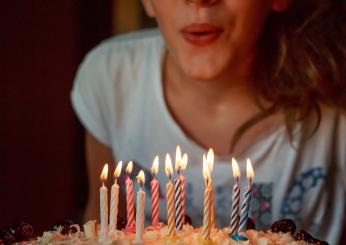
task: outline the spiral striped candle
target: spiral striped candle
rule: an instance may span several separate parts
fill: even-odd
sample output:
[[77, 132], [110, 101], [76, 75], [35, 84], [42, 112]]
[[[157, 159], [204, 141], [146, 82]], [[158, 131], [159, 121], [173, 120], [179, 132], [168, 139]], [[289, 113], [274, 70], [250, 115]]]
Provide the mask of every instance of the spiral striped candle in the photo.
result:
[[167, 210], [168, 230], [169, 236], [172, 237], [175, 235], [175, 217], [174, 198], [174, 188], [173, 184], [171, 180], [170, 179], [166, 185], [167, 204]]
[[233, 185], [232, 204], [231, 224], [230, 236], [235, 235], [236, 236], [239, 223], [239, 213], [240, 195], [240, 189], [238, 183], [237, 181], [237, 183]]
[[239, 228], [238, 231], [239, 233], [247, 231], [246, 230], [247, 220], [248, 218], [250, 206], [251, 199], [252, 189], [251, 185], [247, 185], [244, 190], [244, 198], [241, 209], [240, 222]]
[[106, 186], [105, 185], [106, 179], [107, 181], [108, 169], [108, 164], [105, 164], [100, 177], [102, 184], [102, 185], [99, 191], [100, 197], [100, 221], [101, 225], [98, 239], [99, 239], [100, 242], [104, 242], [107, 240], [108, 234], [108, 190]]
[[133, 182], [128, 175], [125, 182], [126, 188], [126, 194], [127, 212], [127, 220], [126, 229], [133, 232], [134, 230], [135, 225], [134, 220], [134, 199], [133, 194], [134, 196], [133, 189]]
[[110, 218], [109, 223], [110, 221], [109, 231], [110, 233], [114, 233], [117, 229], [117, 222], [118, 208], [118, 204], [119, 198], [118, 200], [119, 190], [119, 186], [115, 180], [115, 182], [111, 188], [111, 193], [110, 212]]
[[211, 225], [210, 221], [211, 209], [211, 191], [209, 187], [208, 186], [205, 190], [204, 197], [204, 205], [203, 222], [203, 226], [202, 235], [204, 240], [210, 240], [210, 233]]
[[186, 182], [185, 177], [182, 173], [179, 177], [180, 177], [181, 183], [181, 194], [182, 192], [181, 196], [182, 212], [181, 210], [182, 216], [182, 223], [185, 224], [185, 196]]
[[178, 231], [182, 229], [183, 224], [182, 215], [182, 201], [181, 196], [182, 192], [181, 185], [181, 181], [178, 175], [174, 180], [175, 202], [175, 207], [176, 223], [176, 228]]
[[152, 225], [154, 226], [158, 226], [159, 224], [159, 184], [158, 180], [154, 177], [151, 182], [152, 200]]
[[215, 226], [215, 209], [214, 192], [213, 183], [210, 179], [211, 198], [211, 218], [210, 216], [211, 222], [211, 227], [214, 228]]
[[108, 198], [107, 189], [103, 184], [102, 187], [100, 189], [100, 216], [101, 224], [99, 236], [99, 241], [103, 242], [107, 240], [108, 232]]

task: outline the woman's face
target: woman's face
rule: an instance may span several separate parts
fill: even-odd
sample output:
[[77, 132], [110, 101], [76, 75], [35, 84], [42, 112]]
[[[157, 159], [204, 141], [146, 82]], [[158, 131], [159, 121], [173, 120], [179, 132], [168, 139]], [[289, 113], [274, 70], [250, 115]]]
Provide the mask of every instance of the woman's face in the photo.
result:
[[262, 31], [269, 13], [277, 7], [278, 2], [286, 2], [289, 0], [143, 0], [144, 5], [149, 15], [156, 18], [161, 31], [165, 38], [169, 57], [178, 68], [186, 75], [194, 79], [205, 80], [212, 80], [252, 59], [256, 51], [256, 47], [257, 41]]

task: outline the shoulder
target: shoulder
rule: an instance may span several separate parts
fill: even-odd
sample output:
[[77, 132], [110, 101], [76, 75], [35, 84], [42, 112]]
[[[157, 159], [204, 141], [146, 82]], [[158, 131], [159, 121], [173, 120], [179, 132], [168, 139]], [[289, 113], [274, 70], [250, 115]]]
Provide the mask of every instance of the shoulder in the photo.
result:
[[149, 52], [153, 53], [155, 52], [159, 52], [163, 45], [163, 40], [161, 35], [158, 29], [150, 29], [146, 30], [138, 31], [112, 37], [107, 39], [102, 42], [88, 53], [85, 60], [95, 62], [101, 62], [110, 63], [119, 62], [119, 64], [124, 64], [124, 62], [129, 62], [134, 63], [138, 60], [144, 59]]

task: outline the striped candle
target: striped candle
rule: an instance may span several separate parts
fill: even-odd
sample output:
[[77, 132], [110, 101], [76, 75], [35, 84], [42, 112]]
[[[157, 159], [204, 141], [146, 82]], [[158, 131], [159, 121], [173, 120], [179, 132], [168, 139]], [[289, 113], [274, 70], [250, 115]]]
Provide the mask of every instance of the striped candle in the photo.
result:
[[203, 239], [206, 240], [210, 240], [210, 236], [211, 224], [210, 220], [211, 210], [211, 191], [209, 186], [208, 183], [204, 193], [204, 204], [203, 223]]
[[252, 186], [248, 185], [245, 187], [244, 198], [241, 209], [240, 222], [239, 228], [238, 231], [239, 233], [247, 231], [246, 230], [246, 228], [249, 211], [251, 199]]
[[211, 205], [211, 218], [210, 216], [211, 222], [211, 227], [214, 228], [215, 226], [215, 208], [214, 193], [213, 183], [211, 179], [210, 181], [211, 197], [211, 201], [210, 199]]
[[211, 225], [210, 221], [211, 209], [211, 194], [210, 181], [209, 183], [210, 177], [210, 170], [207, 164], [207, 162], [204, 154], [203, 157], [203, 176], [205, 180], [205, 184], [204, 201], [203, 223], [202, 234], [203, 240], [210, 240], [210, 235]]
[[239, 185], [240, 171], [238, 164], [234, 158], [232, 158], [232, 165], [233, 175], [236, 180], [236, 182], [233, 186], [232, 203], [231, 225], [230, 235], [236, 235], [237, 233], [239, 222], [239, 214], [240, 194], [240, 189]]
[[177, 231], [182, 230], [183, 223], [182, 214], [182, 200], [181, 196], [182, 194], [181, 181], [178, 175], [174, 180], [175, 204], [175, 208], [176, 222], [176, 229], [179, 230]]
[[108, 234], [108, 192], [107, 188], [104, 184], [107, 179], [108, 171], [108, 164], [105, 164], [100, 178], [102, 183], [102, 187], [100, 189], [100, 221], [101, 225], [100, 227], [99, 238], [98, 238], [100, 242], [104, 242], [107, 240]]
[[126, 194], [127, 214], [127, 219], [126, 230], [131, 232], [135, 232], [134, 212], [134, 199], [133, 186], [133, 182], [130, 177], [129, 175], [132, 171], [133, 164], [132, 161], [130, 161], [126, 169], [127, 174], [128, 174], [126, 179], [125, 182], [126, 190]]
[[239, 213], [240, 195], [240, 189], [238, 183], [237, 181], [237, 183], [233, 185], [232, 204], [231, 224], [230, 236], [235, 235], [236, 236], [239, 223]]
[[251, 202], [252, 188], [251, 182], [254, 175], [254, 174], [251, 163], [249, 159], [247, 159], [247, 179], [249, 180], [249, 184], [245, 187], [244, 192], [244, 197], [241, 209], [240, 222], [238, 232], [245, 232], [246, 230], [247, 221], [249, 213], [250, 205]]
[[185, 177], [182, 173], [180, 176], [181, 184], [181, 200], [182, 212], [181, 210], [182, 216], [182, 223], [185, 224], [185, 196], [186, 182]]
[[185, 152], [181, 159], [180, 168], [180, 175], [179, 175], [181, 182], [181, 189], [182, 193], [181, 197], [182, 209], [182, 223], [185, 224], [185, 199], [186, 185], [186, 181], [185, 177], [183, 173], [185, 170], [187, 166], [188, 160], [188, 156]]
[[152, 202], [152, 226], [159, 226], [159, 183], [157, 179], [156, 180], [156, 176], [158, 172], [159, 159], [158, 156], [156, 156], [153, 162], [153, 164], [151, 170], [151, 171], [154, 176], [151, 182]]
[[166, 156], [165, 163], [165, 171], [169, 179], [166, 185], [166, 190], [167, 210], [168, 229], [168, 233], [169, 237], [171, 237], [175, 236], [175, 216], [174, 197], [174, 186], [171, 180], [173, 171], [173, 169], [170, 157], [168, 153]]

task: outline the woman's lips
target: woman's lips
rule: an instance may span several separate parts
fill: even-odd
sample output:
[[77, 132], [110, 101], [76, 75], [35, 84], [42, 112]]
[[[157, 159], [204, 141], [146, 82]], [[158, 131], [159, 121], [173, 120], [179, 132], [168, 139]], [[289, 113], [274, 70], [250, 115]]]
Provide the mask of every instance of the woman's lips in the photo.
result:
[[223, 31], [223, 29], [210, 24], [192, 24], [183, 28], [181, 31], [183, 38], [189, 43], [193, 45], [206, 45], [210, 44], [216, 40], [220, 35]]

